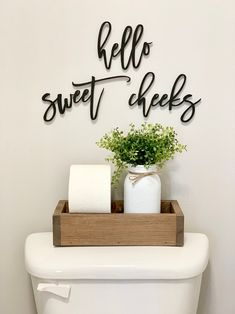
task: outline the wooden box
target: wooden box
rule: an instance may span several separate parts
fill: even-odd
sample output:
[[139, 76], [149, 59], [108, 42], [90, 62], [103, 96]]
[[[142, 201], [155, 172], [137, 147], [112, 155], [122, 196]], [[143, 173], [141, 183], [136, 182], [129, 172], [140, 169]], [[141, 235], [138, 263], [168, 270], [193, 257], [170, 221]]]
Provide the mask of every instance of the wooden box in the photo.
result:
[[161, 202], [161, 214], [127, 214], [123, 213], [123, 201], [114, 201], [112, 204], [112, 214], [83, 214], [69, 213], [67, 200], [60, 200], [54, 212], [53, 219], [53, 244], [56, 246], [128, 246], [183, 246], [184, 240], [184, 216], [180, 207], [176, 200], [165, 200]]

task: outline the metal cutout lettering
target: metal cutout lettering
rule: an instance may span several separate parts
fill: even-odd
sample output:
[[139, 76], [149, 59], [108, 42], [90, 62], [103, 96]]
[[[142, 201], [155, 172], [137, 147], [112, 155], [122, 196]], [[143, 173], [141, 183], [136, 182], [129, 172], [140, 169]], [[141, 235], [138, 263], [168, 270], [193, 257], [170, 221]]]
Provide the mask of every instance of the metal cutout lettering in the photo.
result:
[[[107, 51], [107, 45], [111, 35], [112, 29], [111, 22], [105, 21], [101, 26], [99, 30], [97, 44], [97, 50], [98, 58], [103, 61], [106, 70], [110, 70], [113, 62], [117, 62], [120, 58], [120, 63], [122, 70], [127, 71], [131, 65], [135, 69], [139, 68], [142, 62], [143, 58], [149, 56], [152, 46], [152, 42], [142, 41], [144, 32], [144, 25], [138, 24], [134, 29], [129, 25], [125, 27], [122, 35], [120, 44], [116, 42], [112, 45], [110, 52]], [[186, 123], [192, 120], [196, 110], [196, 106], [202, 99], [194, 101], [191, 94], [182, 95], [187, 79], [185, 74], [179, 74], [174, 83], [169, 94], [160, 95], [155, 92], [152, 97], [148, 95], [155, 81], [155, 76], [154, 72], [147, 72], [144, 76], [140, 84], [139, 89], [136, 93], [132, 93], [128, 101], [129, 107], [137, 106], [142, 108], [143, 117], [146, 118], [149, 116], [151, 110], [158, 106], [166, 108], [170, 111], [176, 107], [187, 105], [180, 118], [182, 123]], [[95, 121], [98, 117], [99, 111], [105, 88], [103, 87], [95, 104], [96, 83], [104, 84], [108, 81], [118, 81], [123, 80], [131, 84], [131, 77], [124, 75], [118, 75], [97, 79], [93, 75], [90, 81], [79, 83], [72, 82], [72, 86], [76, 89], [75, 92], [70, 94], [69, 97], [65, 97], [60, 93], [53, 100], [50, 93], [46, 93], [42, 96], [42, 100], [49, 105], [48, 106], [43, 116], [44, 122], [49, 122], [53, 121], [57, 114], [64, 115], [68, 109], [72, 108], [73, 105], [80, 103], [89, 104], [90, 119]], [[129, 46], [128, 51], [126, 46]]]

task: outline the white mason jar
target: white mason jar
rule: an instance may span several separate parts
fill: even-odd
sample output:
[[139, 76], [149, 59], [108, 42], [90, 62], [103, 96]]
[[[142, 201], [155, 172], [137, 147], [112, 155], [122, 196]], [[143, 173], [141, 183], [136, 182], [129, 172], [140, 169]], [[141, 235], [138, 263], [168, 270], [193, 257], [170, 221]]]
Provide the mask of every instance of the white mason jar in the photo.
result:
[[135, 167], [129, 166], [128, 169], [128, 173], [125, 179], [124, 184], [124, 213], [160, 213], [161, 197], [161, 182], [159, 177], [157, 174], [157, 167], [154, 165], [147, 168], [143, 165], [139, 165]]

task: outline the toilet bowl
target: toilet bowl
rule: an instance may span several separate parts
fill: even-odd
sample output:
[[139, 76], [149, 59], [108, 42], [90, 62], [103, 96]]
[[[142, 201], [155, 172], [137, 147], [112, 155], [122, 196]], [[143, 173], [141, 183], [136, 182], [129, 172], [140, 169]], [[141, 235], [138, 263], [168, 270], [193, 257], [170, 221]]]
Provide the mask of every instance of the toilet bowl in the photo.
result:
[[38, 314], [196, 314], [200, 290], [202, 274], [206, 267], [208, 260], [208, 239], [204, 234], [186, 233], [184, 247], [133, 246], [127, 247], [53, 247], [52, 240], [52, 233], [36, 233], [28, 236], [25, 245], [25, 262], [27, 271], [31, 276], [35, 300]]

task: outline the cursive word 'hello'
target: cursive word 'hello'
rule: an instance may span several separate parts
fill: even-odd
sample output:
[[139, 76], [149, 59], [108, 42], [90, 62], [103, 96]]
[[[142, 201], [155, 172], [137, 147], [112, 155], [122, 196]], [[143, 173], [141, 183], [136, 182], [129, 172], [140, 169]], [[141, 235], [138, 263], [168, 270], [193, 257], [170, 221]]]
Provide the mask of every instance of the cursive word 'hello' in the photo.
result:
[[[152, 42], [144, 42], [140, 53], [138, 57], [136, 55], [136, 51], [137, 47], [140, 43], [142, 36], [143, 36], [144, 28], [142, 24], [137, 25], [134, 31], [131, 26], [126, 26], [123, 32], [121, 42], [120, 44], [116, 43], [113, 44], [110, 54], [110, 56], [108, 59], [107, 53], [105, 47], [109, 38], [111, 34], [112, 26], [110, 22], [106, 21], [101, 25], [98, 36], [97, 48], [98, 56], [101, 60], [103, 58], [106, 69], [111, 69], [112, 61], [115, 57], [120, 56], [121, 65], [124, 70], [128, 69], [131, 62], [133, 66], [135, 68], [137, 68], [140, 66], [143, 56], [146, 56], [150, 54], [150, 50]], [[126, 50], [128, 44], [131, 44], [131, 49], [128, 57], [127, 54], [128, 54]], [[107, 27], [107, 32], [103, 39], [103, 33]]]

